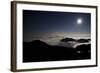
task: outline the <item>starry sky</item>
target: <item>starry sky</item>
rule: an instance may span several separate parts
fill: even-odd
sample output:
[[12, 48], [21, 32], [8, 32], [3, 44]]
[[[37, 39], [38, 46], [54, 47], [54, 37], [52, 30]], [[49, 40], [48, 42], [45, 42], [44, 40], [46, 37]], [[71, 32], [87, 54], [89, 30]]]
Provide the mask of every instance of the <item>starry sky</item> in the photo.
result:
[[[61, 12], [47, 11], [43, 11], [27, 10], [23, 10], [23, 39], [24, 41], [29, 39], [30, 38], [34, 36], [33, 34], [37, 34], [48, 33], [59, 32], [78, 33], [78, 32], [83, 33], [90, 33], [91, 31], [91, 14], [89, 13], [84, 13], [68, 12]], [[78, 24], [77, 20], [80, 19], [81, 19], [82, 22], [79, 24]], [[32, 40], [31, 38], [30, 40]]]

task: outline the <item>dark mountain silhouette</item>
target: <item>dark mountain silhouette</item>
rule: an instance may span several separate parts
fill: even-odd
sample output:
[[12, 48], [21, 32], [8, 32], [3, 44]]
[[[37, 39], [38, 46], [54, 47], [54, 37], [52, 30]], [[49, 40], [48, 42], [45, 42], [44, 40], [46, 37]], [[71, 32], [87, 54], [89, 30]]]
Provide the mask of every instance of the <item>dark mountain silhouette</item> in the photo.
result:
[[66, 38], [59, 40], [62, 42], [66, 42], [73, 41], [81, 43], [86, 43], [90, 41], [90, 39], [78, 39], [78, 40], [71, 38]]
[[86, 43], [90, 41], [90, 39], [78, 39], [77, 42], [82, 43]]
[[71, 38], [66, 38], [62, 39], [59, 41], [64, 42], [75, 41], [77, 41], [75, 39]]
[[78, 51], [79, 50], [90, 50], [91, 46], [90, 44], [85, 45], [85, 44], [81, 45], [80, 45], [76, 47]]
[[[31, 42], [23, 42], [23, 62], [33, 62], [48, 61], [53, 61], [68, 60], [73, 60], [86, 59], [90, 59], [90, 52], [87, 51], [90, 51], [90, 46], [88, 45], [81, 45], [77, 47], [76, 46], [76, 50], [75, 48], [71, 48], [60, 46], [53, 46], [46, 43], [42, 41], [38, 40], [35, 40]], [[83, 53], [78, 53], [78, 51], [80, 51]]]

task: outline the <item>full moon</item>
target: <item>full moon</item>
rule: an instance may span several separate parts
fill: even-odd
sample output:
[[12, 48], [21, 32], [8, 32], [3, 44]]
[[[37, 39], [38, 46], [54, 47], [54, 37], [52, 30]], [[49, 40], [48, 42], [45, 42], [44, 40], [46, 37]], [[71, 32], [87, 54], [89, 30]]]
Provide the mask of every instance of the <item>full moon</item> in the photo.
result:
[[77, 20], [77, 24], [82, 24], [82, 19], [80, 18], [78, 19]]

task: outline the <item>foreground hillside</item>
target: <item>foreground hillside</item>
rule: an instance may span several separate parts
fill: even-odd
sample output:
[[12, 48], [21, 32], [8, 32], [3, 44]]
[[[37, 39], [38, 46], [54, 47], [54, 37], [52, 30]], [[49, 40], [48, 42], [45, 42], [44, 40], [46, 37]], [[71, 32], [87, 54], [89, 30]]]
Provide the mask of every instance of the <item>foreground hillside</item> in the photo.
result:
[[24, 42], [23, 45], [23, 62], [33, 62], [48, 61], [53, 61], [68, 60], [78, 60], [82, 59], [80, 60], [85, 59], [89, 59], [92, 57], [90, 56], [91, 54], [90, 50], [91, 46], [90, 44], [87, 45], [83, 44], [85, 45], [80, 45], [75, 48], [71, 48], [60, 46], [55, 45], [55, 46], [50, 45], [42, 41], [38, 40], [35, 40], [31, 42]]

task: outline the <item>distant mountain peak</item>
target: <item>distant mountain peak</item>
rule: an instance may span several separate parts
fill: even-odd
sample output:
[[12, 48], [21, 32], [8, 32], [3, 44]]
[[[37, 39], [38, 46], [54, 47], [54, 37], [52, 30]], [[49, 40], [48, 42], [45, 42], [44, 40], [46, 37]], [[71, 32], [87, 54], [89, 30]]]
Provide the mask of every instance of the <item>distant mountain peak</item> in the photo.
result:
[[64, 42], [75, 41], [77, 41], [75, 39], [71, 38], [66, 38], [62, 39], [59, 41]]

